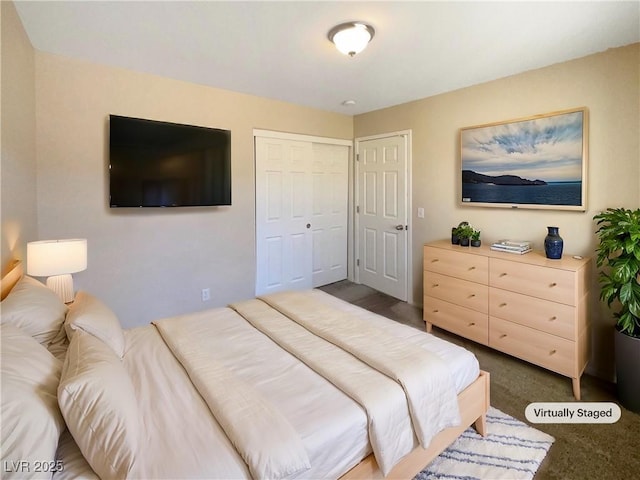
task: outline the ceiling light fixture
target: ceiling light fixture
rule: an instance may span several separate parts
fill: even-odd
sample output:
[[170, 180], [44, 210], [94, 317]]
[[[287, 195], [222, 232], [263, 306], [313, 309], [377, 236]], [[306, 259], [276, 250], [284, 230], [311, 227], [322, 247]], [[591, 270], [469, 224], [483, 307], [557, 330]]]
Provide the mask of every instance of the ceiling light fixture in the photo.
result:
[[368, 44], [374, 36], [375, 31], [372, 26], [359, 22], [348, 22], [336, 26], [329, 31], [328, 36], [329, 39], [341, 53], [352, 57], [366, 48]]

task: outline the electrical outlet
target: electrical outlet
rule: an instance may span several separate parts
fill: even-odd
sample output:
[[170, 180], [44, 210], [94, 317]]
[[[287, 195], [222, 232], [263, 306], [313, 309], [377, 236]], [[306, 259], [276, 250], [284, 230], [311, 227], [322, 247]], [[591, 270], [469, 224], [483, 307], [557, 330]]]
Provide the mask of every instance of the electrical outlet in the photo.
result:
[[210, 289], [208, 288], [203, 288], [201, 292], [201, 298], [203, 302], [209, 301], [210, 299]]
[[424, 208], [418, 206], [417, 213], [418, 218], [424, 218], [424, 214], [425, 214]]

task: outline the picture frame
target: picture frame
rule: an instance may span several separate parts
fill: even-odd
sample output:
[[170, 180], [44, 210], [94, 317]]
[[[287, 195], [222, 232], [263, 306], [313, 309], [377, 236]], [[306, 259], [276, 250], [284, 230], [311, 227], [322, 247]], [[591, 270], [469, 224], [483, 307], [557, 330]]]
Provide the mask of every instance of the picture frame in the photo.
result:
[[460, 168], [458, 198], [460, 206], [567, 210], [586, 211], [587, 192], [588, 138], [588, 111], [586, 107], [583, 107], [465, 128], [460, 129]]

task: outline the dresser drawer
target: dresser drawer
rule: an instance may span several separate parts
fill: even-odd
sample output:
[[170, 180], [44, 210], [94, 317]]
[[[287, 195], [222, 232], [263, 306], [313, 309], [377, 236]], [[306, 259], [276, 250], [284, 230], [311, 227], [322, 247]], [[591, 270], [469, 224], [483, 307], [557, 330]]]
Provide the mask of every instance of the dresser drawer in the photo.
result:
[[484, 345], [488, 345], [488, 315], [462, 307], [453, 304], [430, 296], [424, 296], [424, 308], [423, 315], [425, 321], [433, 324], [446, 330]]
[[564, 375], [573, 376], [577, 374], [575, 347], [575, 343], [565, 339], [524, 326], [491, 316], [489, 320], [489, 347], [496, 349]]
[[426, 271], [424, 274], [424, 295], [435, 297], [470, 309], [484, 313], [488, 313], [488, 286], [477, 283], [459, 279], [433, 272]]
[[488, 284], [488, 258], [485, 256], [468, 253], [461, 251], [453, 251], [440, 248], [424, 246], [424, 270], [459, 278], [469, 281], [484, 284]]
[[489, 280], [490, 286], [544, 299], [575, 306], [576, 302], [576, 283], [575, 272], [553, 268], [527, 264], [499, 259], [491, 258]]
[[524, 295], [491, 287], [489, 291], [489, 315], [510, 321], [571, 340], [575, 340], [576, 307]]

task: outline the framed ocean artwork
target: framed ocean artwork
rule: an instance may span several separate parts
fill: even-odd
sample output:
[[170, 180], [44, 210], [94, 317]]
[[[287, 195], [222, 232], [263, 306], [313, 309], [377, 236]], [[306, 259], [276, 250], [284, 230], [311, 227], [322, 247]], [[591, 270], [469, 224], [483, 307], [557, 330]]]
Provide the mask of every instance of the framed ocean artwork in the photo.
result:
[[460, 178], [459, 203], [464, 206], [552, 209], [586, 211], [588, 148], [588, 110], [584, 107], [524, 118], [464, 128], [460, 132]]

